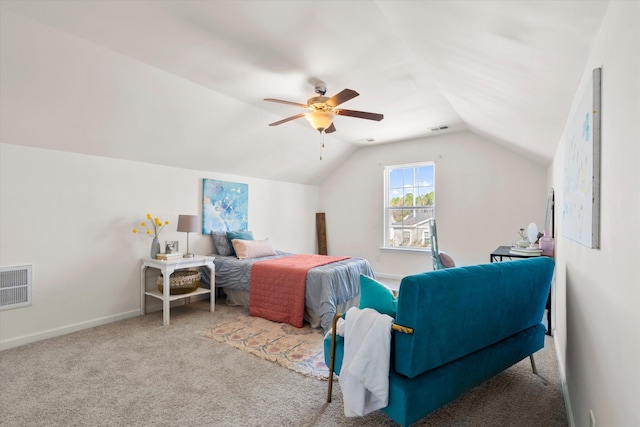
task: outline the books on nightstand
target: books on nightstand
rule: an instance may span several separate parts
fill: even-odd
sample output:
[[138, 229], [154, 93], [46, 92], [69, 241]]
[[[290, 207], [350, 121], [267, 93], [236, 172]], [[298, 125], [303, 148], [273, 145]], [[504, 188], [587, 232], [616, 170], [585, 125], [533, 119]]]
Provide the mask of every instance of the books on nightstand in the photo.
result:
[[156, 255], [156, 259], [161, 260], [171, 260], [181, 258], [183, 258], [184, 254], [180, 252], [175, 252], [177, 253], [159, 253]]
[[540, 256], [542, 253], [542, 249], [537, 248], [525, 247], [527, 248], [513, 247], [510, 249], [510, 253], [515, 255], [536, 256]]

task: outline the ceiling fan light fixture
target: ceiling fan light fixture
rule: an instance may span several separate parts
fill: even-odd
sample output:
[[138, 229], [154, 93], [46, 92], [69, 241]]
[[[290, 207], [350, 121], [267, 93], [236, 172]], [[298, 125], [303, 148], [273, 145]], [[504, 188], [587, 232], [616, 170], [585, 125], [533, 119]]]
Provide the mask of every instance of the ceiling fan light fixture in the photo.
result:
[[273, 102], [290, 105], [305, 109], [309, 111], [308, 113], [300, 113], [269, 124], [269, 126], [276, 126], [300, 118], [304, 116], [314, 129], [318, 130], [321, 133], [332, 133], [336, 131], [333, 121], [334, 116], [337, 115], [379, 121], [385, 117], [382, 114], [337, 108], [341, 104], [359, 95], [356, 91], [349, 89], [345, 89], [330, 98], [325, 96], [326, 87], [323, 84], [317, 83], [315, 88], [316, 92], [319, 96], [312, 97], [308, 99], [306, 104], [301, 103], [270, 98], [264, 98], [265, 101]]
[[319, 131], [323, 131], [331, 126], [334, 117], [334, 113], [330, 111], [315, 111], [304, 114], [306, 118], [313, 128]]

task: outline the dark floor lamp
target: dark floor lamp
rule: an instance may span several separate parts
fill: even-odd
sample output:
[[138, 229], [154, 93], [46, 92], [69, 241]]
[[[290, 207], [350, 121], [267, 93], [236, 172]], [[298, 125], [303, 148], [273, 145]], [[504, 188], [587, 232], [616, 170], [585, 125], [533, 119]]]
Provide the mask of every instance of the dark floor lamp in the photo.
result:
[[194, 257], [194, 254], [189, 252], [189, 232], [197, 232], [199, 229], [198, 215], [179, 215], [177, 230], [179, 232], [187, 232], [187, 251], [183, 257], [186, 258], [190, 258]]

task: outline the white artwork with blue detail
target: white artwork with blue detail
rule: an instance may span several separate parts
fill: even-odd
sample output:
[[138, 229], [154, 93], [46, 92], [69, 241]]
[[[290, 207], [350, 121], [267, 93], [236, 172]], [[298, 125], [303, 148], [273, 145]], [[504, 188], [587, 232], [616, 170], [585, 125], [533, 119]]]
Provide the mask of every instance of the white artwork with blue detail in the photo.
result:
[[562, 203], [563, 226], [562, 231], [563, 236], [592, 248], [599, 248], [600, 182], [600, 107], [601, 69], [597, 68], [593, 72], [584, 91], [582, 99], [570, 121], [565, 138], [565, 156], [564, 199]]
[[209, 234], [213, 231], [226, 231], [247, 230], [248, 224], [248, 185], [246, 184], [221, 181], [210, 179], [203, 179], [203, 212], [202, 219], [203, 223], [202, 230], [202, 234]]

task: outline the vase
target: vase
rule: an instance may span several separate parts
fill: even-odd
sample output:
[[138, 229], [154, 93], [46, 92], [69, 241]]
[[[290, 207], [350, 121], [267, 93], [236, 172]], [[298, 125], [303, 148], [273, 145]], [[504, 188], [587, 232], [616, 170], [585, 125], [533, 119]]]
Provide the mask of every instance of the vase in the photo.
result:
[[542, 255], [550, 256], [552, 257], [553, 256], [554, 246], [554, 239], [547, 234], [550, 234], [546, 231], [545, 230], [543, 237], [540, 238], [539, 248], [542, 249]]
[[156, 256], [159, 252], [160, 254], [160, 244], [158, 238], [153, 238], [151, 246], [150, 255], [150, 256], [152, 259], [156, 259]]

